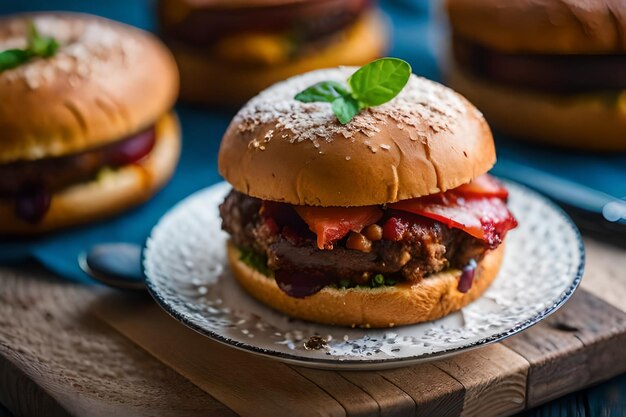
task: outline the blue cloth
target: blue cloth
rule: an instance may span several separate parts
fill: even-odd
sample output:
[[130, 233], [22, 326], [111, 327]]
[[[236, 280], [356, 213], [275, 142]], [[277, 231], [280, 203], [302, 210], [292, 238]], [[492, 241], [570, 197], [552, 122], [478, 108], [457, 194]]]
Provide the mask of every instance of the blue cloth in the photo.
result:
[[[179, 105], [177, 109], [183, 128], [183, 151], [179, 168], [170, 184], [150, 202], [115, 219], [33, 240], [0, 242], [0, 262], [5, 263], [36, 259], [51, 270], [68, 279], [87, 282], [87, 278], [79, 269], [76, 260], [79, 253], [95, 244], [105, 242], [128, 242], [142, 244], [152, 227], [171, 206], [188, 195], [219, 180], [216, 168], [216, 157], [220, 139], [229, 121], [234, 114], [233, 110], [215, 110]], [[498, 138], [498, 151], [500, 156], [560, 175], [620, 198], [626, 196], [626, 154], [610, 156], [594, 156], [517, 144]], [[417, 74], [437, 80], [441, 80], [435, 57], [437, 44], [429, 27], [430, 5], [435, 3], [418, 0], [383, 0], [383, 7], [393, 22], [393, 44], [389, 55], [403, 58], [409, 61]], [[114, 0], [89, 2], [80, 0], [3, 0], [0, 4], [0, 14], [25, 11], [46, 10], [67, 10], [89, 12], [150, 30], [154, 28], [153, 11], [154, 2], [147, 0]]]

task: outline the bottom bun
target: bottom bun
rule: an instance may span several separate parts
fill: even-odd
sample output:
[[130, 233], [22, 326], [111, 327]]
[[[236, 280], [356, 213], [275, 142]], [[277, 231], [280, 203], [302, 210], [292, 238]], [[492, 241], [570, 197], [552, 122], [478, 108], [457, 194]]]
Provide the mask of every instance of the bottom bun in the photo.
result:
[[450, 68], [447, 78], [448, 84], [472, 102], [484, 115], [493, 128], [504, 133], [550, 145], [584, 150], [601, 151], [626, 151], [626, 91], [622, 91], [611, 99], [604, 93], [590, 93], [565, 96], [527, 91], [506, 87], [474, 77], [457, 68]]
[[343, 34], [324, 46], [296, 58], [274, 65], [250, 65], [227, 62], [198, 49], [193, 49], [175, 42], [169, 45], [177, 61], [181, 75], [181, 100], [214, 105], [239, 105], [271, 85], [295, 75], [316, 69], [335, 67], [341, 65], [350, 65], [361, 66], [381, 56], [388, 46], [388, 35], [385, 19], [377, 12], [372, 12], [365, 15]]
[[177, 164], [180, 152], [180, 131], [177, 118], [174, 114], [166, 114], [156, 124], [156, 143], [151, 152], [139, 162], [104, 173], [95, 180], [74, 185], [52, 195], [50, 208], [40, 223], [32, 224], [15, 217], [13, 201], [0, 201], [0, 235], [35, 235], [90, 222], [112, 216], [149, 199], [167, 182], [173, 173]]
[[256, 299], [292, 317], [325, 324], [379, 328], [418, 323], [438, 319], [460, 309], [480, 296], [491, 284], [498, 272], [502, 260], [504, 244], [488, 253], [478, 265], [473, 284], [467, 293], [462, 293], [457, 290], [461, 270], [449, 270], [432, 275], [415, 284], [402, 283], [387, 287], [340, 289], [328, 286], [312, 296], [301, 298], [290, 297], [279, 288], [274, 280], [253, 269], [240, 260], [240, 252], [230, 241], [227, 246], [228, 258], [232, 272], [241, 286]]

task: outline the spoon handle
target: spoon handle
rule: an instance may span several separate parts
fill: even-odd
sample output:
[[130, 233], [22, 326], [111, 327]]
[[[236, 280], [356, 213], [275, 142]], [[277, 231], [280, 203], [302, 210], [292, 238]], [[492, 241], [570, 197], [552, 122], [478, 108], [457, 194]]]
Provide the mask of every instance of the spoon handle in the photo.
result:
[[95, 280], [108, 286], [120, 289], [129, 290], [146, 290], [143, 270], [141, 264], [141, 247], [135, 244], [123, 243], [105, 243], [96, 245], [78, 256], [78, 263], [82, 270]]

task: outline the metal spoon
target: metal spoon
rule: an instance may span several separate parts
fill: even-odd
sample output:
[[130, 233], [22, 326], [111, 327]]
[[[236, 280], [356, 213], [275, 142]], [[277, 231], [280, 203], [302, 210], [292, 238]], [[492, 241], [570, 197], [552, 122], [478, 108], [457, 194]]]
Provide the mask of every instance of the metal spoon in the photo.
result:
[[127, 290], [145, 290], [145, 285], [143, 272], [141, 262], [141, 247], [135, 244], [123, 243], [106, 243], [97, 245], [78, 255], [78, 262], [81, 269], [95, 280], [112, 287]]

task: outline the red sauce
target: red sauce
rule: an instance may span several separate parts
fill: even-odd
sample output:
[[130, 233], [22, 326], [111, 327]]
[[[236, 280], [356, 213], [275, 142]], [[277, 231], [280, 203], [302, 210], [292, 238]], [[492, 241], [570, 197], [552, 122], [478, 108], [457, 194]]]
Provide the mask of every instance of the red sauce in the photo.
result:
[[474, 280], [475, 272], [477, 267], [477, 263], [472, 259], [462, 270], [457, 289], [459, 292], [466, 293], [470, 290]]
[[274, 273], [276, 282], [280, 289], [288, 295], [295, 298], [303, 298], [314, 294], [318, 292], [324, 287], [332, 283], [334, 280], [320, 274], [314, 272], [293, 270], [295, 271], [276, 270]]
[[77, 154], [31, 161], [18, 161], [6, 164], [0, 165], [0, 198], [6, 198], [15, 200], [15, 213], [17, 217], [30, 223], [37, 223], [43, 219], [49, 208], [52, 194], [56, 191], [78, 183], [92, 180], [103, 167], [119, 167], [138, 162], [150, 153], [156, 143], [156, 134], [154, 126], [137, 134], [119, 141]]
[[18, 218], [30, 223], [37, 223], [42, 220], [50, 207], [51, 199], [51, 195], [48, 189], [42, 186], [25, 187], [15, 198], [15, 213]]

